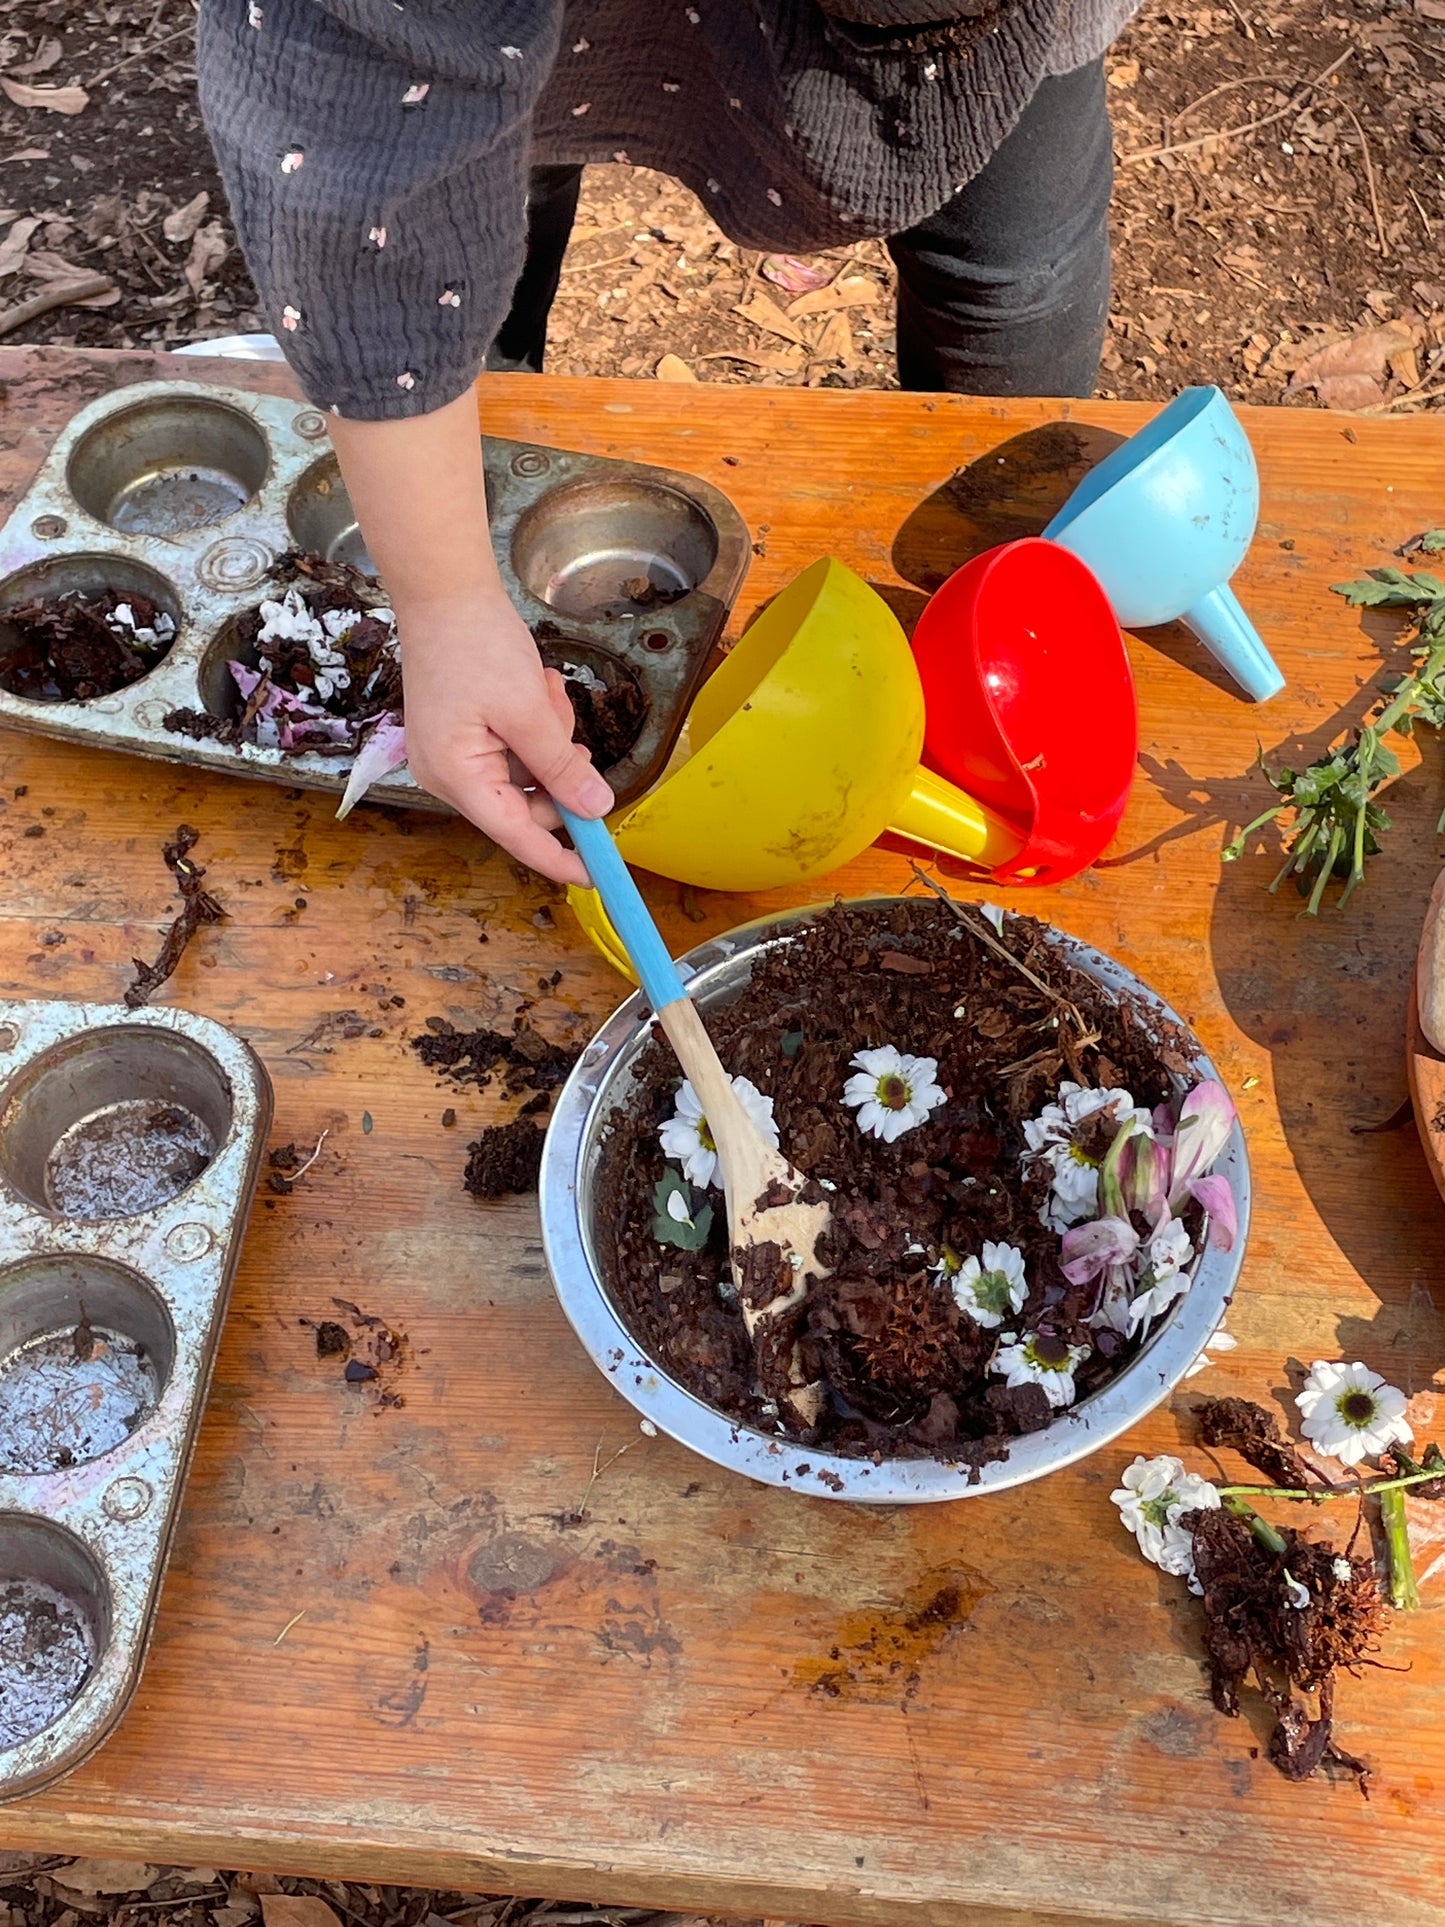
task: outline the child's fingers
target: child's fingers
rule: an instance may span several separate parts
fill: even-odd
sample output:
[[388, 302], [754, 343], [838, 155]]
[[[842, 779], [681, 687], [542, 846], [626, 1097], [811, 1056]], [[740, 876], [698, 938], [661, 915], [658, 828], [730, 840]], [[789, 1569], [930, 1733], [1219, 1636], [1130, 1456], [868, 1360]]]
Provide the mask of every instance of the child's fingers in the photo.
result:
[[533, 703], [513, 714], [498, 713], [488, 720], [540, 787], [574, 813], [589, 818], [606, 814], [613, 806], [612, 790], [594, 768], [585, 749], [570, 739], [575, 720], [561, 677], [554, 671], [546, 672], [547, 702], [543, 705]]

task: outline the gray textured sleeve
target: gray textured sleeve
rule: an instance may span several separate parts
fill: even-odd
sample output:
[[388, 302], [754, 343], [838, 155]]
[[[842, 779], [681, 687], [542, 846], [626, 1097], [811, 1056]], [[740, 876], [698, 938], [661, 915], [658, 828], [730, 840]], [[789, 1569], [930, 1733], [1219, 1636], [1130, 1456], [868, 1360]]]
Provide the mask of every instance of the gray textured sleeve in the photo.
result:
[[533, 107], [556, 54], [563, 0], [264, 0], [203, 0], [198, 60], [202, 104], [243, 248], [267, 315], [309, 399], [355, 419], [404, 419], [443, 406], [470, 385], [508, 308], [523, 254], [526, 175]]

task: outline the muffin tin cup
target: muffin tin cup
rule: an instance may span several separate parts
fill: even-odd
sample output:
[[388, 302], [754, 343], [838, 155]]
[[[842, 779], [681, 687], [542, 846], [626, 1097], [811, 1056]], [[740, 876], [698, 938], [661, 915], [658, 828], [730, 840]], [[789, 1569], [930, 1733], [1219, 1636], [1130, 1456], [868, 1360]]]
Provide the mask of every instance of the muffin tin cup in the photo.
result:
[[0, 1001], [0, 1800], [31, 1792], [78, 1765], [107, 1735], [123, 1713], [139, 1677], [272, 1110], [269, 1079], [250, 1049], [214, 1022], [182, 1011]]
[[[124, 388], [87, 405], [63, 430], [0, 534], [0, 661], [7, 652], [6, 610], [26, 601], [83, 589], [147, 594], [172, 616], [177, 634], [147, 673], [124, 689], [84, 701], [40, 701], [0, 689], [0, 721], [63, 739], [340, 794], [351, 758], [189, 738], [164, 728], [166, 714], [182, 708], [228, 717], [236, 707], [225, 663], [235, 622], [275, 590], [269, 576], [280, 555], [297, 547], [372, 569], [319, 411], [289, 399], [169, 381]], [[606, 771], [621, 803], [635, 799], [659, 777], [716, 649], [751, 556], [748, 530], [728, 497], [699, 478], [654, 467], [483, 437], [483, 453], [493, 538], [504, 584], [550, 664], [593, 663], [599, 652], [642, 691], [642, 721], [632, 746]], [[445, 810], [402, 769], [379, 779], [373, 800]]]

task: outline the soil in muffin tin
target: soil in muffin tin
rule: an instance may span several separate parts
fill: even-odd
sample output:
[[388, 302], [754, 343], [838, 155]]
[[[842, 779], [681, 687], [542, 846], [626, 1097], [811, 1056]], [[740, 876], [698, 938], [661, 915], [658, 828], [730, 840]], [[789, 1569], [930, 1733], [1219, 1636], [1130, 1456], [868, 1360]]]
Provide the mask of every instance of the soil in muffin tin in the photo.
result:
[[[401, 661], [391, 624], [366, 614], [336, 645], [347, 661], [348, 686], [335, 689], [320, 705], [330, 715], [346, 719], [358, 738], [383, 715], [405, 716]], [[271, 671], [235, 715], [223, 716], [185, 706], [166, 713], [164, 729], [195, 741], [217, 741], [231, 746], [256, 740], [256, 714], [270, 686], [315, 700], [316, 669], [305, 642], [274, 639], [264, 646]], [[605, 771], [623, 757], [637, 739], [646, 715], [646, 703], [636, 685], [621, 672], [603, 673], [596, 689], [570, 679], [566, 685], [576, 719], [574, 739], [587, 748], [597, 769]], [[296, 588], [312, 616], [383, 607], [384, 595], [376, 579], [344, 562], [332, 561], [314, 552], [294, 551], [280, 557], [267, 587], [266, 599], [280, 599]], [[316, 752], [340, 760], [354, 757], [357, 742], [332, 742], [321, 726], [312, 731], [293, 719], [296, 739], [288, 753]], [[263, 621], [259, 603], [237, 622], [232, 650], [239, 660], [254, 662]], [[537, 640], [550, 642], [553, 625], [541, 625]], [[8, 688], [5, 665], [0, 664], [0, 681]]]
[[15, 695], [38, 702], [87, 701], [126, 688], [147, 674], [164, 655], [168, 644], [145, 647], [106, 621], [121, 606], [130, 607], [136, 627], [152, 630], [161, 612], [156, 604], [143, 595], [107, 589], [94, 594], [72, 593], [22, 604], [5, 612], [3, 622], [11, 637], [0, 665], [0, 687]]
[[[1074, 1378], [1080, 1399], [1115, 1376], [1135, 1346], [1086, 1325], [1096, 1287], [1071, 1287], [1060, 1270], [1060, 1237], [1039, 1221], [1048, 1178], [1023, 1170], [1024, 1123], [1055, 1097], [1060, 1080], [1125, 1087], [1146, 1107], [1170, 1098], [1193, 1068], [1192, 1047], [1148, 997], [1116, 997], [1063, 958], [1034, 919], [1010, 916], [998, 942], [975, 906], [909, 900], [876, 907], [835, 907], [756, 959], [747, 989], [706, 1019], [725, 1065], [773, 1098], [783, 1152], [804, 1174], [831, 1184], [832, 1226], [821, 1252], [832, 1276], [813, 1283], [796, 1323], [806, 1365], [827, 1387], [824, 1415], [805, 1441], [850, 1456], [936, 1456], [976, 1463], [1006, 1455], [1009, 1439], [1047, 1424], [1053, 1415], [1039, 1387], [1008, 1388], [988, 1368], [1001, 1336], [963, 1313], [938, 1265], [945, 1249], [964, 1258], [992, 1240], [1018, 1246], [1025, 1259], [1029, 1298], [1001, 1329], [1092, 1347]], [[665, 1044], [654, 1038], [639, 1056], [636, 1088], [607, 1131], [598, 1181], [597, 1240], [604, 1277], [636, 1339], [686, 1388], [728, 1416], [775, 1435], [788, 1425], [758, 1384], [755, 1355], [732, 1297], [721, 1192], [710, 1194], [715, 1219], [707, 1244], [695, 1253], [656, 1240], [653, 1192], [666, 1167], [656, 1131], [672, 1110], [681, 1074]], [[841, 1098], [855, 1051], [886, 1045], [935, 1060], [947, 1101], [889, 1145], [863, 1133]]]

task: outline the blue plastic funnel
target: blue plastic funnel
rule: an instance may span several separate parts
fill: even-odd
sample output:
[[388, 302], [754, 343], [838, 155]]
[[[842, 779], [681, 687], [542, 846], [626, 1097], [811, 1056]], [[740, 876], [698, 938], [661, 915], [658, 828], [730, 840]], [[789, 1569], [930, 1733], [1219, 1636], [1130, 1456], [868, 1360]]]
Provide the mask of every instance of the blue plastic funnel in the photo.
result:
[[1121, 625], [1138, 628], [1181, 618], [1252, 699], [1263, 702], [1283, 688], [1285, 680], [1228, 583], [1250, 546], [1258, 520], [1259, 488], [1255, 459], [1243, 428], [1219, 387], [1190, 387], [1092, 470], [1043, 532], [1085, 562], [1103, 586]]

